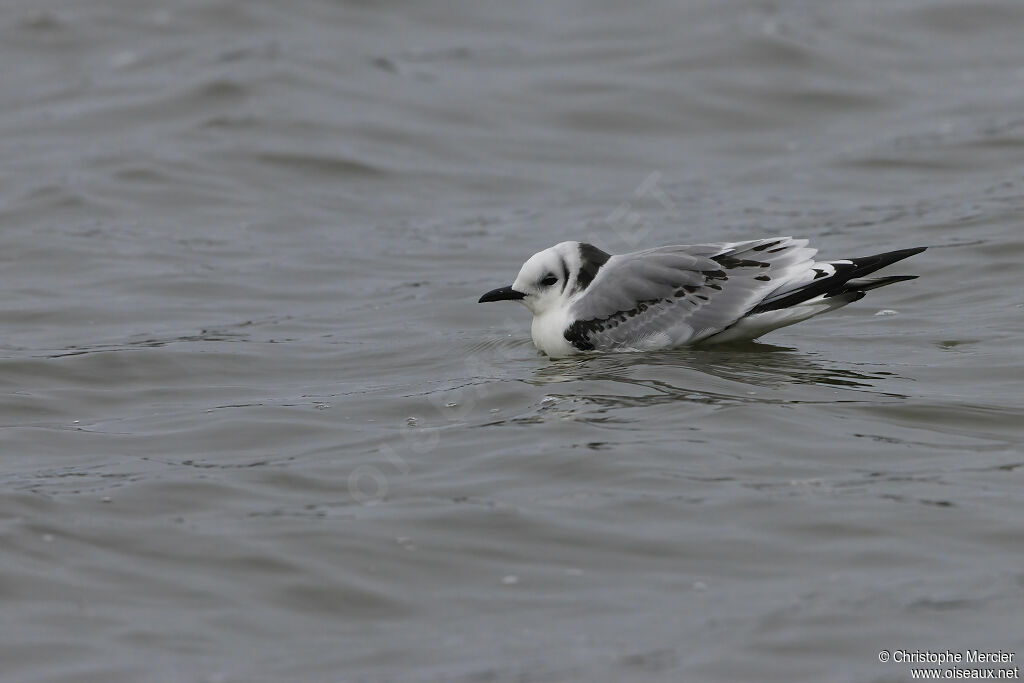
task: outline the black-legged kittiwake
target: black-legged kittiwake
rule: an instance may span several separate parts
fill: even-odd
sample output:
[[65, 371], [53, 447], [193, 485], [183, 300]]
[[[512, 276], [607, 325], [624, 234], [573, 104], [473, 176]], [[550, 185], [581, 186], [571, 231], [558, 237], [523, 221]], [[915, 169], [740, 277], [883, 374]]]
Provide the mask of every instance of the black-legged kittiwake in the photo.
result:
[[893, 263], [926, 250], [924, 246], [865, 257], [831, 261], [814, 261], [817, 250], [807, 246], [808, 240], [777, 237], [742, 242], [667, 246], [614, 256], [592, 245], [573, 241], [563, 242], [538, 253], [526, 261], [512, 285], [487, 292], [478, 301], [520, 300], [534, 315], [531, 334], [537, 349], [554, 358], [587, 351], [631, 351], [658, 350], [699, 343], [751, 340], [773, 330], [843, 306], [863, 297], [868, 290], [917, 277], [912, 275], [863, 277]]

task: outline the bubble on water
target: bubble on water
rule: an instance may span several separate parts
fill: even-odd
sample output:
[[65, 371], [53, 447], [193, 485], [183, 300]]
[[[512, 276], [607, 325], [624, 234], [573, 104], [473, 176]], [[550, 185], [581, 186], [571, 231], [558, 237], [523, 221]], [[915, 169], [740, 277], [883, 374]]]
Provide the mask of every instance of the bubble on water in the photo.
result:
[[418, 418], [414, 416], [411, 416], [407, 418], [406, 422], [408, 426], [413, 427], [417, 426], [418, 424]]
[[105, 503], [111, 503], [113, 499], [109, 496], [103, 496], [100, 500], [100, 502]]
[[702, 581], [693, 581], [692, 586], [693, 590], [700, 592], [705, 592], [708, 588], [706, 583]]
[[489, 412], [493, 414], [493, 413], [497, 413], [501, 410], [498, 408], [491, 408]]
[[446, 407], [451, 408], [457, 407], [458, 404], [455, 402], [447, 402], [445, 405]]
[[41, 538], [42, 538], [43, 542], [50, 543], [54, 541], [54, 536], [51, 534], [46, 533], [48, 534], [43, 534]]
[[519, 577], [515, 575], [510, 574], [503, 577], [501, 581], [503, 585], [516, 585], [519, 581]]
[[873, 315], [878, 316], [890, 316], [897, 315], [898, 311], [891, 309], [881, 309]]

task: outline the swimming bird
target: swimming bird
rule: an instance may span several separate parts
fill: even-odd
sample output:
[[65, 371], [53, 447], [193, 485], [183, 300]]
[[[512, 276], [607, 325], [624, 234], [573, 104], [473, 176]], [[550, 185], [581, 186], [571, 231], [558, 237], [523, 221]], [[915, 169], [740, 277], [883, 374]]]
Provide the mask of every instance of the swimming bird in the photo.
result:
[[526, 261], [512, 285], [486, 292], [479, 303], [516, 299], [534, 314], [531, 330], [535, 347], [552, 358], [593, 351], [639, 351], [660, 350], [706, 342], [753, 340], [773, 330], [842, 307], [863, 297], [868, 290], [918, 277], [914, 275], [866, 276], [888, 265], [924, 251], [926, 247], [904, 249], [866, 257], [829, 261], [814, 261], [817, 250], [809, 247], [806, 239], [776, 237], [742, 242], [667, 246], [614, 256], [592, 245], [574, 241], [563, 242], [533, 255]]

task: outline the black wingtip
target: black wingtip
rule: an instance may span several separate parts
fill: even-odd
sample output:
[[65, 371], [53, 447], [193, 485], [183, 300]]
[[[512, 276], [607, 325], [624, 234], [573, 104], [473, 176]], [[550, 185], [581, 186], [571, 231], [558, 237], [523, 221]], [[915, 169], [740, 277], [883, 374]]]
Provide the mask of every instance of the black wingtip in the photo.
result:
[[[928, 247], [917, 247], [887, 252], [863, 257], [847, 259], [852, 263], [852, 268], [847, 267], [846, 271], [842, 276], [842, 280], [858, 278], [869, 274], [902, 260], [925, 251]], [[837, 267], [837, 271], [841, 269]]]
[[769, 303], [761, 303], [749, 311], [748, 315], [787, 308], [820, 295], [829, 297], [865, 291], [906, 279], [912, 279], [917, 276], [892, 276], [876, 278], [869, 281], [856, 282], [861, 278], [894, 263], [925, 251], [928, 247], [914, 247], [859, 258], [845, 259], [849, 263], [832, 262], [836, 272], [830, 277], [815, 280], [806, 286]]
[[825, 296], [834, 296], [853, 291], [865, 292], [895, 283], [917, 279], [920, 276], [914, 275], [894, 275], [860, 279], [851, 279], [844, 284], [841, 288]]
[[914, 247], [864, 257], [848, 259], [854, 264], [856, 271], [853, 275], [854, 278], [878, 270], [894, 263], [925, 251], [928, 247]]

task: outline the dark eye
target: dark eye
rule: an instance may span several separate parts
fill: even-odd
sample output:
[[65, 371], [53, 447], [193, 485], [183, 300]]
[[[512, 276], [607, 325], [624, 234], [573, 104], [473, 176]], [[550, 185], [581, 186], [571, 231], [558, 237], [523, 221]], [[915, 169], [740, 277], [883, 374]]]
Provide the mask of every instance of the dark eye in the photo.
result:
[[553, 274], [547, 274], [539, 283], [544, 286], [550, 286], [555, 284], [559, 279]]

